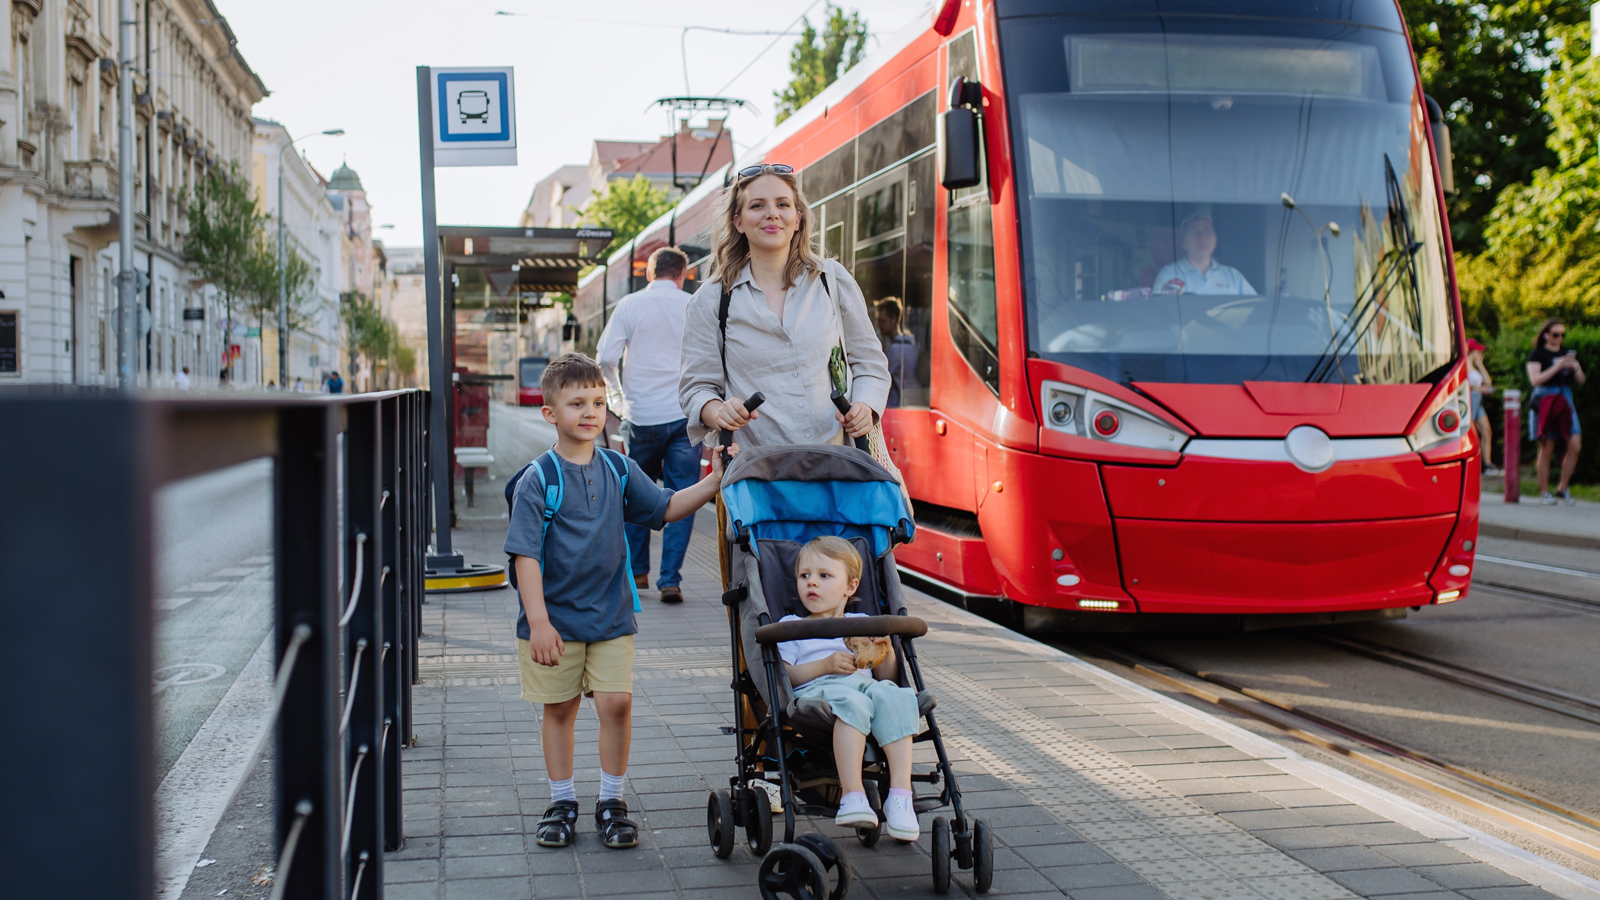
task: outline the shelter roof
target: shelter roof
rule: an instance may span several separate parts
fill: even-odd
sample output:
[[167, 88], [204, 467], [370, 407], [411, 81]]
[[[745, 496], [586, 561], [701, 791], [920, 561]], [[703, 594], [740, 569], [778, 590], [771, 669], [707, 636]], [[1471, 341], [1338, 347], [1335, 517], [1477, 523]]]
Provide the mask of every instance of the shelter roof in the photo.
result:
[[610, 229], [461, 226], [439, 226], [443, 261], [461, 273], [464, 288], [467, 280], [487, 280], [496, 296], [509, 296], [519, 289], [523, 291], [571, 292], [576, 285], [579, 272], [598, 262], [601, 254], [614, 236]]

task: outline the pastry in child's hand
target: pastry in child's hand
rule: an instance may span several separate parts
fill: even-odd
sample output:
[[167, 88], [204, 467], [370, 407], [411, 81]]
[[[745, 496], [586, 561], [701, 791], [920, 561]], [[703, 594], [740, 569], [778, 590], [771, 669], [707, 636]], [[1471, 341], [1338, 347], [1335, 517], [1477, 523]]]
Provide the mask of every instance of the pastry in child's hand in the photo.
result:
[[863, 636], [853, 636], [845, 639], [847, 647], [856, 655], [855, 665], [858, 669], [869, 668], [875, 668], [885, 660], [891, 647], [887, 641], [875, 642], [872, 638]]

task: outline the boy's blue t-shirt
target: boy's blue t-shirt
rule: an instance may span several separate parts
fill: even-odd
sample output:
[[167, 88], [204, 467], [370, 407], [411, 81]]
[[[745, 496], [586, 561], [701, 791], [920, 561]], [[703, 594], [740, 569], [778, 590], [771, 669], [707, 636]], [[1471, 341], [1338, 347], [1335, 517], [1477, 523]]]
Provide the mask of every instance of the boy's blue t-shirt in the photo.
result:
[[[624, 522], [661, 530], [672, 491], [660, 487], [630, 459], [625, 512], [620, 482], [597, 448], [589, 464], [580, 466], [557, 455], [564, 483], [564, 496], [547, 534], [543, 534], [544, 492], [531, 468], [517, 483], [504, 552], [541, 560], [541, 544], [547, 544], [542, 555], [544, 597], [549, 619], [563, 640], [588, 643], [609, 640], [636, 633], [629, 579], [633, 578], [624, 540]], [[530, 633], [525, 611], [518, 603], [517, 637], [528, 640]]]

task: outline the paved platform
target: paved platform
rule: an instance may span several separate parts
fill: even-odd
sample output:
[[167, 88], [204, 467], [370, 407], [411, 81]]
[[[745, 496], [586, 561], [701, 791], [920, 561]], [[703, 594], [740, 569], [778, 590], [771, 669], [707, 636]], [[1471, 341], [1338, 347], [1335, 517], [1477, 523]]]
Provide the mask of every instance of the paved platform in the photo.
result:
[[[1599, 884], [1289, 751], [1283, 747], [912, 590], [908, 605], [932, 627], [917, 646], [969, 809], [990, 822], [997, 838], [992, 897], [1334, 900], [1353, 897], [1501, 900], [1600, 897]], [[548, 800], [535, 709], [518, 698], [513, 622], [516, 600], [511, 591], [432, 596], [424, 608], [423, 683], [415, 692], [419, 741], [404, 754], [406, 846], [386, 859], [386, 895], [391, 898], [755, 898], [756, 862], [741, 843], [730, 861], [716, 861], [705, 841], [706, 791], [727, 784], [734, 747], [718, 728], [731, 723], [730, 667], [710, 516], [702, 512], [685, 569], [686, 603], [665, 607], [647, 590], [637, 643], [634, 739], [626, 799], [645, 832], [634, 851], [605, 850], [593, 832], [592, 808], [598, 788], [594, 713], [587, 705], [579, 722], [577, 783], [584, 814], [574, 848], [540, 849], [530, 835]], [[856, 898], [932, 896], [926, 815], [923, 839], [911, 847], [884, 841], [870, 851], [827, 821], [803, 821], [802, 829], [830, 834], [849, 856]], [[497, 481], [492, 503], [480, 505], [457, 532], [458, 545], [475, 561], [498, 561], [504, 530]], [[957, 873], [952, 896], [971, 895], [970, 873]], [[919, 769], [932, 761], [929, 749], [918, 747]]]
[[1503, 492], [1486, 490], [1481, 495], [1480, 518], [1480, 531], [1484, 536], [1590, 548], [1600, 548], [1600, 503], [1580, 500], [1574, 505], [1559, 504], [1551, 506], [1542, 505], [1538, 496], [1523, 495], [1517, 504], [1505, 504]]

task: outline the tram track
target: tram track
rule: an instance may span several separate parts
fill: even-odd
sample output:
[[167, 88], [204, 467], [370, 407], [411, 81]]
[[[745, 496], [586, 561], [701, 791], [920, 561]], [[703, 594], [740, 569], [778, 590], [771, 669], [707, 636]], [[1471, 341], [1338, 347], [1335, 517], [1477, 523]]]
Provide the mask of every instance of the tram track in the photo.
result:
[[[1215, 672], [1195, 668], [1119, 646], [1094, 644], [1072, 649], [1090, 661], [1107, 660], [1161, 684], [1266, 725], [1276, 731], [1477, 814], [1593, 864], [1600, 864], [1600, 818], [1390, 739], [1296, 706], [1270, 693], [1245, 686]], [[1461, 686], [1503, 697], [1492, 690], [1518, 691], [1519, 700], [1566, 704], [1567, 714], [1591, 724], [1600, 718], [1590, 707], [1595, 701], [1518, 680], [1474, 670], [1456, 672], [1462, 680], [1477, 679]], [[1397, 659], [1427, 670], [1424, 674], [1452, 672], [1451, 664], [1431, 658], [1377, 645]]]
[[1408, 650], [1345, 634], [1306, 636], [1313, 642], [1511, 702], [1552, 713], [1600, 727], [1600, 701], [1513, 677], [1501, 675]]

